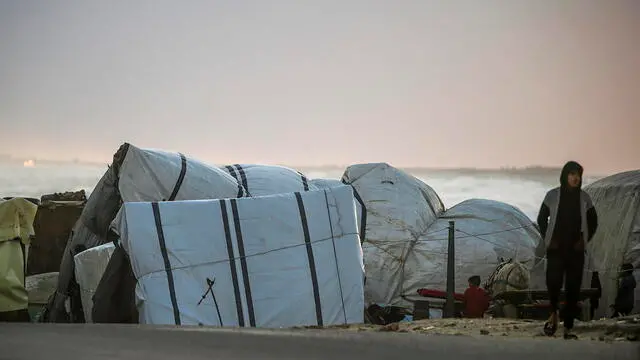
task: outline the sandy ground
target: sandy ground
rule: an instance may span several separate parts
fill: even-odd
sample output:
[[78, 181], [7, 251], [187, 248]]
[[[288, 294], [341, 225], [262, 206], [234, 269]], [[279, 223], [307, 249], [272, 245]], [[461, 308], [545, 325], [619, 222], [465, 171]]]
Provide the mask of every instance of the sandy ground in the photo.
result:
[[[497, 319], [440, 319], [395, 323], [384, 326], [363, 324], [359, 325], [329, 327], [324, 328], [341, 331], [356, 331], [389, 332], [468, 336], [479, 337], [537, 338], [546, 337], [542, 332], [544, 322], [540, 321], [496, 318]], [[640, 334], [640, 315], [617, 320], [611, 319], [586, 322], [577, 322], [574, 331], [580, 340], [599, 341], [638, 341]], [[559, 329], [554, 338], [562, 340], [562, 329], [560, 324]]]
[[[406, 333], [433, 335], [457, 335], [479, 337], [534, 338], [545, 337], [542, 331], [544, 322], [531, 320], [496, 318], [486, 318], [484, 319], [438, 319], [396, 323], [384, 326], [363, 324], [346, 326], [337, 326], [324, 328], [324, 330], [367, 332], [383, 332]], [[640, 337], [640, 315], [618, 319], [610, 319], [585, 322], [576, 322], [575, 332], [580, 340], [611, 341], [637, 341]], [[57, 273], [50, 273], [26, 278], [31, 302], [39, 303], [45, 303], [49, 295], [54, 291], [57, 277]], [[560, 325], [557, 333], [554, 338], [562, 340], [562, 329]]]

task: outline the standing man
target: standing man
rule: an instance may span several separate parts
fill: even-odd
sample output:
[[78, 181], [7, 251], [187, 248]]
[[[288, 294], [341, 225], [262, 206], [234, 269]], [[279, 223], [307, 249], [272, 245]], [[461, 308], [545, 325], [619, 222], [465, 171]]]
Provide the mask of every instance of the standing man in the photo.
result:
[[578, 162], [570, 161], [563, 167], [560, 178], [560, 187], [552, 189], [547, 193], [541, 206], [537, 220], [546, 250], [547, 263], [546, 276], [546, 282], [552, 313], [545, 326], [545, 333], [550, 336], [554, 335], [558, 326], [558, 308], [560, 293], [564, 282], [566, 303], [564, 314], [564, 339], [577, 339], [572, 332], [575, 318], [578, 314], [577, 304], [579, 299], [586, 251], [586, 243], [591, 240], [597, 228], [597, 216], [596, 211], [588, 194], [581, 189], [583, 168]]

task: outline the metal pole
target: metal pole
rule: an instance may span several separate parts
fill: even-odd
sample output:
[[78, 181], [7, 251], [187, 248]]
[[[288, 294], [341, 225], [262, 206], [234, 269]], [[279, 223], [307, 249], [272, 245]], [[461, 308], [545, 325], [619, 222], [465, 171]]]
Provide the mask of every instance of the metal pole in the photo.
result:
[[455, 297], [454, 295], [455, 289], [455, 222], [454, 221], [449, 221], [448, 251], [447, 254], [447, 281], [446, 288], [447, 296], [445, 308], [445, 317], [454, 317], [455, 313]]

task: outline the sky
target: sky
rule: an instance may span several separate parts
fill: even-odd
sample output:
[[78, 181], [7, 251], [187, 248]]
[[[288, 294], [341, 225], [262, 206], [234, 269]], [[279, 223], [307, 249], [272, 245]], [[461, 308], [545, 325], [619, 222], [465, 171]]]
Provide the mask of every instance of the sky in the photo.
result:
[[467, 0], [344, 0], [122, 1], [0, 0], [0, 152], [22, 157], [108, 161], [121, 143], [181, 152], [214, 163], [256, 163], [302, 165], [345, 165], [363, 162], [387, 162], [396, 166], [451, 167], [558, 166], [568, 160], [579, 160], [587, 171], [606, 173], [640, 168], [640, 0]]

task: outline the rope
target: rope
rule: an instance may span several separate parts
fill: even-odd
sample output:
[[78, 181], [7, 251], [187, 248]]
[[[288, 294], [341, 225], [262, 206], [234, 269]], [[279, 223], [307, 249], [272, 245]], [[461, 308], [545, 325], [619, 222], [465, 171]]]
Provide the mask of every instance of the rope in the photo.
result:
[[[307, 246], [308, 243], [302, 243], [300, 244], [295, 244], [272, 249], [243, 256], [231, 257], [226, 257], [222, 260], [204, 262], [200, 263], [196, 263], [180, 266], [173, 266], [170, 268], [172, 271], [179, 270], [208, 265], [213, 265], [221, 263], [225, 263], [234, 260], [239, 260], [269, 254], [274, 252], [281, 251], [304, 246]], [[335, 238], [330, 236], [330, 237], [318, 239], [310, 242], [310, 244], [314, 244], [321, 243], [327, 241], [333, 240]], [[165, 268], [154, 271], [151, 271], [140, 275], [139, 278], [140, 278], [157, 273], [165, 272]], [[334, 236], [339, 237], [350, 235], [359, 235], [356, 233], [343, 233], [339, 235]]]

